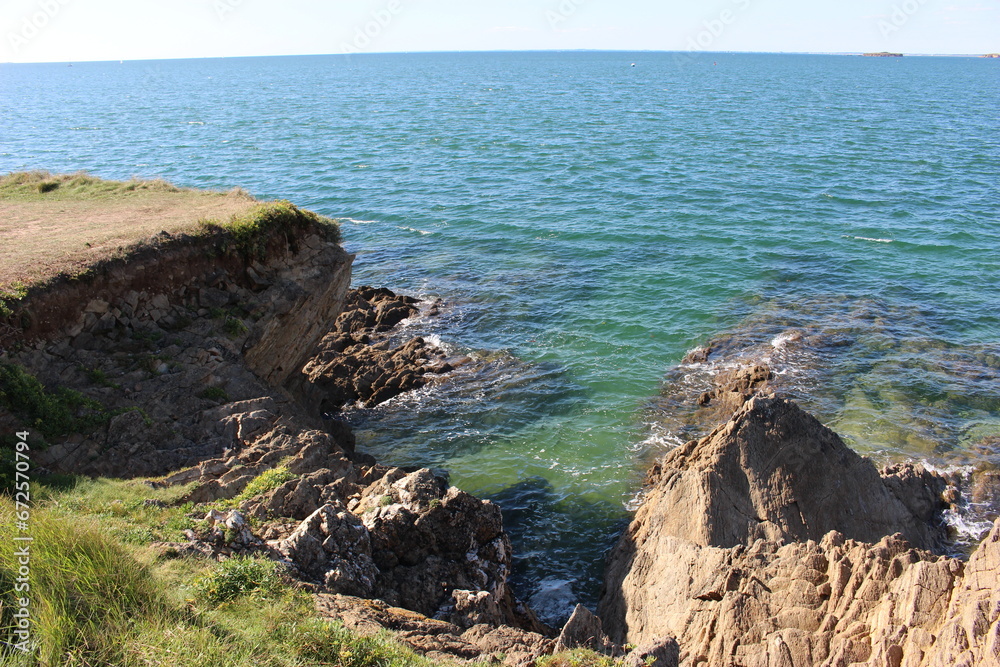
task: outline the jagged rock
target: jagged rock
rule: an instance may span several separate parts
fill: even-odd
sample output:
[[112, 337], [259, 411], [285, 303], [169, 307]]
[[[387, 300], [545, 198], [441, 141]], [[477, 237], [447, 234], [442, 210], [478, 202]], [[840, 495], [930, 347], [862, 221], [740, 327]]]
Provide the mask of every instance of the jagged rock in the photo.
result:
[[325, 409], [331, 409], [359, 401], [367, 405], [376, 405], [400, 394], [426, 385], [430, 375], [448, 372], [452, 367], [445, 362], [447, 354], [420, 338], [415, 338], [402, 345], [391, 347], [386, 339], [380, 336], [417, 312], [416, 299], [397, 295], [384, 288], [361, 287], [350, 293], [343, 312], [338, 319], [334, 330], [322, 339], [316, 355], [303, 368], [306, 384], [300, 386], [300, 392]]
[[[933, 493], [944, 489], [943, 480], [925, 488], [936, 477], [925, 471], [907, 468], [905, 477], [893, 474], [883, 481], [873, 463], [850, 450], [837, 435], [788, 400], [759, 396], [747, 402], [728, 422], [700, 441], [692, 441], [672, 451], [660, 463], [651, 481], [656, 485], [636, 521], [649, 517], [658, 534], [686, 539], [703, 546], [730, 547], [763, 539], [778, 541], [821, 539], [828, 531], [837, 530], [859, 541], [876, 542], [883, 536], [901, 531], [916, 546], [935, 549], [945, 538], [945, 531], [931, 524], [934, 512], [944, 508], [942, 501], [932, 502]], [[917, 493], [919, 499], [902, 501], [896, 493]]]
[[464, 631], [459, 627], [445, 621], [433, 619], [413, 611], [391, 606], [378, 600], [365, 600], [350, 596], [321, 594], [316, 597], [316, 607], [321, 616], [338, 620], [350, 629], [363, 635], [372, 635], [384, 630], [394, 631], [399, 641], [431, 659], [446, 660], [496, 659], [511, 667], [531, 667], [539, 657], [552, 652], [553, 641], [539, 634], [507, 626], [476, 625]]
[[[340, 476], [326, 469], [291, 481], [272, 491], [261, 506], [251, 509], [252, 516], [299, 512], [318, 502], [328, 503], [306, 518], [291, 536], [274, 546], [294, 562], [305, 575], [325, 585], [328, 590], [382, 599], [387, 603], [446, 620], [458, 626], [513, 624], [529, 630], [545, 630], [529, 611], [517, 602], [506, 584], [511, 564], [510, 540], [504, 532], [499, 507], [449, 486], [441, 476], [425, 469], [410, 472], [377, 467], [360, 474], [355, 470]], [[354, 557], [364, 562], [361, 571], [345, 569], [339, 561], [348, 559], [348, 551], [335, 551], [328, 532], [335, 519], [338, 526], [349, 522], [357, 536], [349, 540]], [[363, 579], [354, 589], [346, 581], [352, 575]], [[338, 576], [330, 579], [329, 571], [338, 568]]]
[[316, 579], [332, 592], [364, 597], [372, 594], [379, 573], [371, 557], [370, 533], [357, 517], [349, 512], [339, 510], [332, 505], [325, 505], [311, 515], [285, 540], [278, 545], [279, 551], [297, 565], [300, 570]]
[[231, 510], [227, 512], [223, 512], [213, 509], [205, 516], [205, 521], [210, 531], [209, 537], [210, 541], [222, 542], [230, 546], [241, 546], [245, 547], [262, 544], [261, 540], [254, 535], [245, 517], [237, 510]]
[[608, 654], [616, 654], [621, 651], [604, 633], [601, 620], [581, 604], [578, 604], [562, 629], [556, 641], [555, 652], [566, 651], [581, 647]]
[[473, 644], [481, 651], [483, 656], [491, 656], [495, 659], [502, 657], [502, 664], [511, 667], [533, 667], [538, 659], [553, 652], [554, 641], [536, 632], [531, 632], [509, 626], [494, 627], [486, 625], [475, 625], [462, 633], [460, 638]]
[[637, 647], [627, 654], [624, 660], [624, 667], [648, 667], [652, 665], [656, 667], [678, 667], [680, 658], [679, 645], [674, 637], [666, 637]]
[[698, 402], [702, 407], [710, 404], [726, 419], [745, 402], [755, 394], [764, 390], [768, 381], [772, 379], [773, 375], [767, 364], [755, 363], [721, 373], [714, 378], [715, 388], [709, 392], [702, 394]]
[[836, 437], [788, 401], [760, 397], [751, 399], [728, 423], [700, 442], [686, 445], [665, 457], [631, 526], [611, 555], [598, 611], [612, 640], [640, 644], [676, 636], [680, 665], [740, 665], [744, 667], [882, 665], [924, 667], [954, 665], [1000, 664], [1000, 520], [967, 564], [914, 547], [910, 540], [937, 547], [939, 527], [925, 523], [941, 503], [933, 496], [941, 487], [939, 478], [917, 466], [895, 466], [878, 475], [871, 463], [846, 450]]

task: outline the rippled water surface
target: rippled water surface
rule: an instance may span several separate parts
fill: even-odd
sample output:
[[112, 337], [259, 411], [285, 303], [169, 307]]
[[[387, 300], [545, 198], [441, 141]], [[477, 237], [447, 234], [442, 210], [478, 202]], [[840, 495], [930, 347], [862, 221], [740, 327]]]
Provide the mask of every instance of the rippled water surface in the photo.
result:
[[781, 351], [771, 343], [787, 330], [799, 330], [816, 346], [780, 359], [799, 398], [858, 449], [888, 459], [919, 458], [967, 464], [998, 463], [990, 444], [1000, 432], [1000, 287], [1000, 62], [973, 58], [872, 59], [828, 56], [712, 55], [692, 60], [650, 52], [384, 55], [0, 66], [0, 169], [87, 170], [103, 177], [165, 177], [183, 186], [244, 187], [260, 197], [283, 197], [342, 220], [347, 247], [358, 254], [354, 280], [445, 300], [440, 318], [411, 322], [410, 332], [438, 336], [444, 345], [479, 358], [475, 371], [368, 412], [353, 412], [363, 446], [387, 463], [444, 466], [458, 486], [501, 502], [517, 548], [519, 591], [552, 619], [576, 599], [594, 602], [603, 558], [649, 458], [688, 434], [660, 416], [664, 396], [699, 378], [674, 368], [688, 350], [726, 333], [731, 350]]

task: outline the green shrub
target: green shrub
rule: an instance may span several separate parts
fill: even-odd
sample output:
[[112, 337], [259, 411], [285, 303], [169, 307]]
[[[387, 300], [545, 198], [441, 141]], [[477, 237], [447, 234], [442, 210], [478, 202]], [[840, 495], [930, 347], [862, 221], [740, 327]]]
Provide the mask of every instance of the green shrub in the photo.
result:
[[284, 587], [275, 562], [261, 558], [235, 557], [220, 563], [212, 572], [195, 582], [195, 587], [200, 597], [210, 604], [218, 605], [248, 595], [263, 599], [267, 599], [279, 595]]
[[47, 440], [77, 432], [86, 433], [107, 422], [111, 416], [101, 404], [75, 391], [61, 387], [52, 392], [47, 391], [38, 379], [16, 364], [0, 363], [0, 404], [25, 421], [26, 426], [41, 433]]
[[226, 391], [220, 387], [208, 387], [198, 394], [198, 397], [209, 400], [224, 402], [224, 403], [230, 401]]
[[27, 295], [27, 288], [22, 282], [16, 282], [8, 285], [0, 286], [0, 317], [7, 317], [13, 314], [13, 310], [12, 305], [24, 299]]

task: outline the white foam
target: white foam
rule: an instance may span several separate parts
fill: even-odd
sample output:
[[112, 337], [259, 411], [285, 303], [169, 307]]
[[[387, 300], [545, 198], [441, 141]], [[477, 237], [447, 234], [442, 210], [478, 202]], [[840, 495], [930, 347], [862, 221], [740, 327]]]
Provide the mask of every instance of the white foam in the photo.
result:
[[785, 332], [775, 337], [771, 342], [771, 346], [776, 349], [782, 349], [789, 343], [801, 339], [801, 334], [798, 332]]
[[991, 529], [993, 525], [990, 521], [978, 521], [970, 517], [971, 512], [964, 512], [960, 510], [950, 509], [943, 513], [943, 519], [946, 525], [954, 529], [957, 534], [959, 543], [979, 543]]
[[888, 239], [867, 237], [855, 236], [854, 235], [853, 239], [857, 240], [873, 242], [882, 243], [892, 243], [894, 239]]
[[662, 452], [666, 452], [684, 444], [684, 440], [679, 437], [671, 431], [663, 427], [663, 425], [654, 422], [646, 425], [650, 428], [650, 434], [639, 443], [639, 448], [642, 449]]
[[372, 220], [367, 220], [355, 219], [348, 217], [337, 218], [338, 221], [347, 222], [360, 225], [373, 224], [378, 221]]
[[423, 235], [430, 235], [434, 233], [431, 231], [427, 231], [407, 226], [397, 226], [398, 230], [399, 229], [416, 233]]
[[544, 621], [552, 625], [561, 626], [569, 616], [577, 600], [572, 588], [572, 581], [551, 578], [540, 581], [538, 589], [530, 598], [529, 603], [532, 610]]

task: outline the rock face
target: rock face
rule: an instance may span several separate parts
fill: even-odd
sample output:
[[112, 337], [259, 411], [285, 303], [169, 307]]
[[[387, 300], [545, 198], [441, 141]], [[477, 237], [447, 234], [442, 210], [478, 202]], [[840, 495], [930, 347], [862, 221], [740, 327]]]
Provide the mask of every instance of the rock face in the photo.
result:
[[[271, 283], [259, 296], [273, 315], [259, 322], [245, 346], [244, 357], [250, 369], [272, 386], [282, 386], [292, 374], [300, 370], [320, 340], [329, 330], [330, 324], [342, 311], [350, 281], [350, 263], [353, 257], [347, 256], [338, 246], [318, 241], [300, 248], [298, 261], [266, 282]], [[261, 275], [255, 271], [256, 281], [262, 281]], [[346, 265], [347, 270], [341, 270], [341, 265]]]
[[[383, 468], [371, 470], [367, 478], [380, 471], [383, 475], [362, 488], [358, 480], [342, 479], [332, 482], [323, 496], [329, 502], [312, 513], [285, 539], [275, 542], [276, 548], [296, 565], [300, 571], [332, 593], [378, 598], [388, 603], [467, 628], [477, 624], [517, 626], [528, 630], [546, 631], [528, 610], [517, 603], [506, 584], [512, 558], [509, 539], [504, 532], [499, 508], [448, 485], [446, 480], [426, 469], [409, 472]], [[283, 495], [278, 489], [272, 497]]]
[[944, 489], [943, 480], [915, 469], [899, 470], [900, 478], [883, 481], [874, 465], [851, 451], [838, 436], [788, 400], [758, 397], [746, 402], [730, 421], [699, 442], [692, 441], [668, 454], [649, 476], [657, 491], [651, 494], [637, 517], [655, 517], [656, 531], [706, 546], [731, 547], [761, 539], [777, 542], [818, 540], [833, 529], [850, 538], [870, 542], [899, 531], [915, 545], [931, 549], [941, 544], [942, 532], [931, 527], [935, 511], [942, 509], [934, 501]]
[[303, 370], [305, 382], [299, 382], [299, 394], [317, 408], [326, 411], [357, 402], [367, 405], [376, 405], [405, 392], [425, 386], [433, 376], [453, 370], [444, 352], [419, 337], [396, 346], [385, 334], [398, 324], [418, 312], [416, 299], [397, 295], [386, 289], [362, 287], [352, 291], [334, 329], [322, 339], [317, 354], [311, 358]]
[[892, 665], [927, 666], [1000, 664], [1000, 520], [967, 564], [929, 552], [941, 545], [942, 533], [933, 525], [944, 481], [916, 466], [897, 466], [878, 473], [870, 462], [855, 455], [831, 432], [787, 400], [755, 396], [708, 437], [673, 451], [653, 470], [644, 502], [610, 557], [599, 610], [605, 630], [614, 641], [644, 645], [676, 639], [680, 665], [801, 666]]

